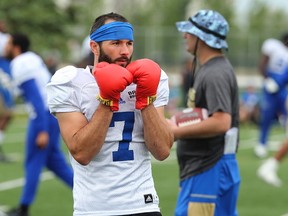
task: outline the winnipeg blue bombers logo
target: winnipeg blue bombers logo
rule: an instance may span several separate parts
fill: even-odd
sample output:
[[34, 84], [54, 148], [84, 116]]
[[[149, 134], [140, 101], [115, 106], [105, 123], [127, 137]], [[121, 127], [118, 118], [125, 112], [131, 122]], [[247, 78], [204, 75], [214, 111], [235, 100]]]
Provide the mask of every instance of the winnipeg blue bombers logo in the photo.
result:
[[136, 91], [134, 90], [132, 91], [128, 91], [129, 98], [131, 99], [136, 97]]

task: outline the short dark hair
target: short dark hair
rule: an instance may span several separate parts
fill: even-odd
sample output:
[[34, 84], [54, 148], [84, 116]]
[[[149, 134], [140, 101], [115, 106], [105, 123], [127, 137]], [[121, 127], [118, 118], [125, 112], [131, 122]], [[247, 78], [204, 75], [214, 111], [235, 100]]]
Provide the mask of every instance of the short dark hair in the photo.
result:
[[11, 34], [12, 40], [12, 44], [15, 46], [19, 46], [21, 50], [21, 53], [27, 52], [29, 50], [30, 46], [30, 41], [27, 35], [20, 33], [14, 33], [16, 34]]
[[92, 26], [90, 31], [90, 35], [100, 27], [105, 24], [106, 20], [111, 19], [117, 21], [124, 22], [128, 22], [128, 20], [126, 18], [119, 14], [112, 12], [110, 13], [104, 14], [96, 18]]

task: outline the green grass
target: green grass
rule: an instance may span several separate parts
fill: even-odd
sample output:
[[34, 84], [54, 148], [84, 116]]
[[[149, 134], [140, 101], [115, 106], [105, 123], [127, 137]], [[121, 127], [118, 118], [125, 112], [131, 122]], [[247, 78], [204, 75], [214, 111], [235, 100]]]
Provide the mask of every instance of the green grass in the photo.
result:
[[[288, 212], [287, 197], [288, 183], [288, 173], [286, 168], [288, 165], [285, 159], [281, 165], [279, 175], [285, 184], [280, 188], [276, 188], [266, 184], [257, 178], [256, 171], [262, 161], [254, 156], [252, 147], [257, 141], [258, 132], [256, 127], [252, 125], [242, 125], [240, 132], [240, 148], [237, 156], [239, 163], [242, 181], [240, 191], [238, 206], [239, 216], [280, 216]], [[1, 190], [1, 183], [8, 181], [18, 179], [23, 177], [23, 167], [25, 130], [27, 121], [26, 116], [16, 116], [8, 128], [6, 135], [5, 142], [3, 146], [4, 150], [7, 154], [16, 160], [10, 163], [0, 163], [0, 206], [5, 207], [16, 207], [21, 193], [21, 187], [17, 187], [7, 190]], [[72, 191], [56, 178], [51, 178], [40, 183], [37, 196], [35, 201], [31, 208], [31, 216], [71, 216], [73, 211]], [[175, 151], [173, 148], [170, 158], [163, 162], [153, 162], [153, 173], [158, 194], [160, 198], [160, 205], [163, 216], [172, 216], [175, 206], [178, 189], [178, 169]], [[284, 136], [284, 131], [279, 127], [274, 127], [272, 131], [270, 140], [274, 143], [280, 143]], [[63, 145], [63, 150], [67, 152], [65, 145]]]

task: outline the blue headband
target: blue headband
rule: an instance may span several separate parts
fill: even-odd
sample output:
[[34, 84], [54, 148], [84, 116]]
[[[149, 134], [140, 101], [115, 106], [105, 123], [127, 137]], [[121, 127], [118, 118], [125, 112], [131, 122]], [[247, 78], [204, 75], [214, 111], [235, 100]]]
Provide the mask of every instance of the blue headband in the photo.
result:
[[133, 35], [133, 29], [132, 25], [126, 22], [122, 22], [114, 21], [116, 22], [111, 22], [102, 26], [95, 31], [90, 35], [90, 39], [96, 42], [100, 42], [110, 40], [124, 40], [124, 39], [133, 41], [134, 40]]

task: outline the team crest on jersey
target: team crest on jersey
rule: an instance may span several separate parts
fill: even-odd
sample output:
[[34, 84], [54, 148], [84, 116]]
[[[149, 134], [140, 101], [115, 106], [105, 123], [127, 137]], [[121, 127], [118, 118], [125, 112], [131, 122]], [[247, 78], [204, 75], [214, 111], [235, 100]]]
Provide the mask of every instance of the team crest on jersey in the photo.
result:
[[136, 91], [134, 90], [130, 91], [128, 91], [128, 94], [130, 99], [135, 98], [136, 94]]

